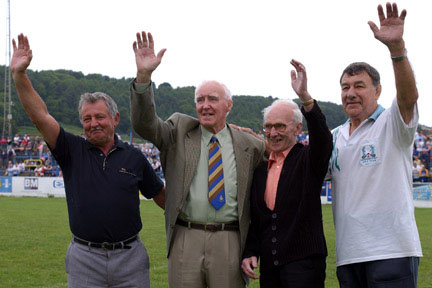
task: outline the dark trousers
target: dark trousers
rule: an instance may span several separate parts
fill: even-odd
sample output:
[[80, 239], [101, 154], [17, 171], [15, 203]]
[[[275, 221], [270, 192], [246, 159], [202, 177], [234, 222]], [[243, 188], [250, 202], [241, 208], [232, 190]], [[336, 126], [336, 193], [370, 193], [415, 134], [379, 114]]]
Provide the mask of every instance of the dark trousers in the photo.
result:
[[417, 288], [417, 276], [419, 261], [419, 257], [406, 257], [404, 258], [397, 258], [358, 263], [350, 264], [337, 267], [337, 275], [339, 282], [341, 288], [413, 288]]
[[326, 257], [322, 255], [314, 255], [309, 257], [282, 265], [276, 268], [269, 269], [267, 270], [261, 269], [260, 274], [260, 287], [263, 288], [323, 288], [325, 280]]

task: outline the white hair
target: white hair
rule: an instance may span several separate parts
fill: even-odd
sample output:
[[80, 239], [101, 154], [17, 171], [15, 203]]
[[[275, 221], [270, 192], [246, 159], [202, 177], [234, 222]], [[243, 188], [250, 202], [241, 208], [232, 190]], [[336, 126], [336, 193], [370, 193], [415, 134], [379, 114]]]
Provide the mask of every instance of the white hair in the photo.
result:
[[225, 95], [224, 95], [227, 100], [231, 100], [232, 98], [231, 92], [230, 91], [225, 84], [222, 83], [214, 80], [206, 80], [202, 82], [195, 90], [194, 102], [196, 103], [196, 99], [198, 95], [199, 96], [197, 93], [201, 87], [207, 84], [211, 83], [219, 85], [223, 88], [224, 92]]
[[293, 115], [292, 116], [292, 120], [295, 124], [302, 123], [303, 117], [303, 116], [299, 107], [293, 100], [289, 99], [279, 99], [274, 101], [271, 105], [263, 109], [263, 113], [264, 121], [265, 123], [268, 114], [271, 110], [277, 106], [282, 105], [288, 106], [288, 107], [292, 108]]

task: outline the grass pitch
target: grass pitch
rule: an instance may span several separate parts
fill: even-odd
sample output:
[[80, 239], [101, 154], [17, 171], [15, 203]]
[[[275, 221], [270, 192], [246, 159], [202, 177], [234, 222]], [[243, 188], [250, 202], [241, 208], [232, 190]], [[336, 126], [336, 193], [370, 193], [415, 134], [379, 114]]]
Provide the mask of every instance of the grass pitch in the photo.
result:
[[[64, 260], [67, 248], [71, 238], [71, 233], [69, 229], [66, 202], [65, 198], [30, 198], [0, 197], [0, 287], [67, 287], [66, 276], [64, 269]], [[167, 280], [167, 266], [163, 211], [151, 201], [141, 201], [141, 212], [143, 227], [140, 236], [147, 248], [150, 258], [152, 287], [168, 287]], [[415, 210], [424, 256], [420, 261], [418, 288], [424, 288], [432, 287], [432, 209], [419, 209]], [[331, 205], [323, 205], [323, 217], [328, 249], [326, 287], [338, 287], [335, 271], [335, 242]], [[259, 287], [258, 281], [251, 281], [250, 287]]]

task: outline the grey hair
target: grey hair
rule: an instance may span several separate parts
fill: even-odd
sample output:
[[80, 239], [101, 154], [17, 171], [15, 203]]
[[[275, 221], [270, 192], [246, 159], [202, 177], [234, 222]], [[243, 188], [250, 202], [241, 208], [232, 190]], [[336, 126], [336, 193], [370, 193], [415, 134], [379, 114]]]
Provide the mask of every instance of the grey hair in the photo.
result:
[[341, 84], [343, 76], [347, 73], [350, 77], [351, 76], [357, 75], [364, 71], [365, 72], [367, 73], [372, 80], [373, 86], [375, 87], [379, 85], [380, 83], [380, 75], [378, 71], [373, 67], [367, 63], [363, 62], [354, 62], [347, 66], [342, 73], [341, 77], [340, 78], [340, 84]]
[[279, 99], [274, 101], [271, 105], [263, 109], [262, 113], [263, 113], [264, 118], [264, 122], [265, 122], [269, 112], [274, 108], [277, 106], [281, 105], [285, 105], [291, 108], [292, 108], [293, 115], [292, 116], [292, 120], [295, 124], [302, 123], [303, 117], [303, 116], [299, 107], [293, 100], [289, 99]]
[[102, 92], [96, 92], [92, 93], [85, 93], [81, 95], [80, 100], [78, 106], [79, 113], [79, 117], [82, 124], [82, 108], [85, 103], [94, 103], [98, 101], [98, 100], [102, 100], [106, 103], [108, 110], [110, 114], [113, 119], [115, 118], [118, 112], [117, 104], [115, 102], [110, 96]]
[[232, 95], [230, 91], [225, 84], [222, 83], [214, 80], [206, 80], [202, 82], [195, 90], [194, 102], [196, 103], [196, 99], [198, 95], [197, 93], [201, 87], [205, 85], [210, 83], [214, 83], [219, 85], [223, 88], [225, 95], [224, 95], [227, 100], [231, 100], [232, 99]]

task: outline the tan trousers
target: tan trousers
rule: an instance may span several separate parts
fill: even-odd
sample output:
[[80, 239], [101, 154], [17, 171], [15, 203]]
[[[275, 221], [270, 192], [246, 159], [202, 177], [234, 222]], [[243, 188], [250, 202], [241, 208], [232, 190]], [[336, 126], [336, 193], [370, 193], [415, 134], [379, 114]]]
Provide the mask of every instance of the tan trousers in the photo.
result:
[[168, 279], [170, 288], [241, 288], [245, 287], [240, 270], [241, 265], [240, 260], [240, 236], [238, 231], [224, 231], [212, 232], [195, 229], [191, 229], [182, 226], [176, 225], [174, 239], [168, 260]]

